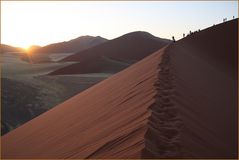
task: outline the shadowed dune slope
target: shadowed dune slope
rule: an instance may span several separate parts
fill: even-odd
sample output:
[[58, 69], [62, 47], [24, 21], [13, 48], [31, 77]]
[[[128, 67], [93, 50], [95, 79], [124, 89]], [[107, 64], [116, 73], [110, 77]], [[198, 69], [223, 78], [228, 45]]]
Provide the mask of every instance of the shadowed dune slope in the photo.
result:
[[52, 72], [51, 75], [75, 74], [92, 73], [107, 72], [111, 72], [115, 73], [120, 71], [126, 68], [130, 65], [140, 60], [158, 50], [166, 45], [171, 42], [168, 40], [159, 38], [154, 36], [146, 32], [139, 31], [135, 32], [129, 33], [115, 39], [107, 41], [107, 42], [102, 44], [77, 53], [73, 55], [67, 57], [60, 61], [79, 61], [80, 63], [73, 64], [68, 66], [64, 67]]
[[119, 60], [139, 60], [145, 57], [161, 48], [170, 42], [169, 40], [159, 38], [154, 36], [149, 33], [140, 31], [136, 31], [138, 32], [132, 32], [119, 37], [97, 46], [88, 49], [67, 57], [60, 61], [79, 61], [81, 62], [90, 59], [97, 59], [102, 56], [105, 56], [112, 59]]
[[48, 74], [51, 75], [61, 75], [78, 74], [97, 73], [112, 73], [114, 74], [130, 66], [132, 64], [119, 61], [112, 60], [108, 58], [99, 58], [98, 60], [92, 59], [78, 63], [71, 64], [67, 66], [60, 68]]
[[[10, 132], [2, 137], [2, 152], [3, 158], [170, 158], [236, 158], [237, 152], [237, 79], [237, 57], [237, 21], [235, 20], [201, 31], [163, 48], [128, 68], [88, 89], [20, 127]], [[212, 45], [207, 45], [209, 40]]]
[[207, 29], [202, 31], [182, 40], [167, 48], [167, 54], [170, 55], [171, 71], [174, 78], [174, 97], [171, 99], [178, 109], [179, 108], [184, 126], [181, 131], [181, 144], [183, 147], [183, 152], [187, 153], [185, 157], [218, 158], [237, 158], [238, 127], [238, 108], [237, 99], [238, 95], [237, 91], [238, 73], [238, 20], [233, 20]]
[[[238, 20], [234, 20], [204, 30], [187, 37], [166, 48], [162, 62], [160, 66], [161, 70], [167, 69], [165, 73], [159, 73], [159, 88], [157, 96], [159, 105], [153, 106], [152, 110], [158, 112], [152, 112], [150, 119], [157, 121], [157, 118], [168, 122], [149, 128], [146, 135], [146, 146], [143, 153], [145, 158], [150, 157], [154, 158], [171, 156], [176, 157], [180, 156], [186, 158], [236, 158], [238, 153], [237, 149], [238, 141], [238, 116], [237, 99], [238, 95], [237, 91], [238, 71], [238, 41], [237, 37], [238, 33]], [[160, 137], [160, 133], [167, 135], [168, 139]], [[168, 129], [176, 125], [180, 130]], [[171, 93], [165, 92], [167, 87]], [[175, 155], [175, 151], [179, 151], [180, 154]], [[161, 154], [155, 154], [161, 149]], [[155, 128], [159, 129], [158, 133]], [[161, 105], [161, 109], [157, 108]]]

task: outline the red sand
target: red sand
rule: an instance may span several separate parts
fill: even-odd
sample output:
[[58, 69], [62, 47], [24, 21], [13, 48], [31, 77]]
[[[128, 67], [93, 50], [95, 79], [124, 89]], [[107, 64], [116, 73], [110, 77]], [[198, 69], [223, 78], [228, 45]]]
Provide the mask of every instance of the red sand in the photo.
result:
[[237, 34], [237, 19], [202, 31], [168, 46], [158, 51], [139, 62], [68, 100], [56, 107], [2, 137], [2, 152], [3, 158], [169, 158], [236, 158], [237, 152]]

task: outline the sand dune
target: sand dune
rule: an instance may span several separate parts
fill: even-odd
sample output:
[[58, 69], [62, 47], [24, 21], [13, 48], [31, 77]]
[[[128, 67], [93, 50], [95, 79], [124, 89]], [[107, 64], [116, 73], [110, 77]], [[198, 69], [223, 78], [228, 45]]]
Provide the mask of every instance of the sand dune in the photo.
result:
[[77, 38], [76, 38], [69, 41], [62, 42], [56, 43], [51, 44], [37, 49], [35, 49], [34, 53], [68, 53], [77, 52], [93, 47], [98, 45], [107, 41], [108, 40], [99, 36], [95, 37], [91, 36], [82, 36]]
[[217, 158], [237, 158], [237, 138], [238, 134], [237, 121], [238, 111], [237, 106], [238, 56], [238, 42], [237, 38], [238, 32], [238, 20], [233, 20], [202, 31], [180, 41], [170, 47], [167, 48], [167, 54], [171, 56], [172, 72], [174, 76], [174, 98], [172, 98], [173, 103], [179, 108], [184, 127], [181, 131], [181, 144], [186, 157]]
[[170, 41], [168, 40], [159, 38], [154, 36], [149, 33], [140, 31], [136, 32], [132, 32], [119, 37], [102, 44], [75, 54], [65, 58], [61, 61], [81, 61], [81, 62], [86, 60], [95, 58], [96, 59], [102, 56], [105, 56], [113, 59], [120, 60], [139, 60], [150, 54], [169, 43]]
[[101, 81], [107, 78], [111, 74], [96, 74], [52, 76], [45, 75], [52, 71], [70, 64], [75, 62], [51, 63], [47, 63], [33, 64], [22, 61], [19, 57], [19, 53], [6, 53], [0, 54], [1, 66], [1, 84], [2, 88], [1, 93], [1, 104], [2, 117], [1, 121], [2, 129], [1, 135], [2, 135], [18, 127], [42, 113], [63, 102], [73, 96]]
[[69, 65], [68, 66], [57, 69], [49, 74], [50, 75], [61, 75], [78, 74], [97, 73], [116, 73], [130, 66], [133, 63], [129, 63], [115, 60], [110, 59], [106, 57], [102, 57], [97, 60], [93, 59], [89, 59], [89, 60], [78, 63], [74, 63]]
[[22, 48], [10, 46], [11, 45], [1, 44], [0, 45], [0, 54], [10, 52], [24, 52]]
[[201, 31], [163, 48], [126, 69], [77, 95], [2, 137], [2, 152], [3, 158], [236, 158], [237, 153], [237, 52], [238, 21], [234, 20]]
[[[171, 41], [164, 39], [158, 38], [146, 32], [137, 31], [139, 32], [132, 32], [117, 38], [104, 43], [95, 47], [93, 47], [62, 59], [61, 61], [76, 61], [80, 63], [70, 65], [57, 70], [51, 73], [51, 75], [76, 74], [89, 73], [107, 72], [111, 72], [115, 73], [121, 70], [126, 68], [130, 65], [140, 60], [149, 55], [168, 44]], [[112, 60], [110, 63], [106, 59]], [[108, 69], [112, 69], [109, 71]]]

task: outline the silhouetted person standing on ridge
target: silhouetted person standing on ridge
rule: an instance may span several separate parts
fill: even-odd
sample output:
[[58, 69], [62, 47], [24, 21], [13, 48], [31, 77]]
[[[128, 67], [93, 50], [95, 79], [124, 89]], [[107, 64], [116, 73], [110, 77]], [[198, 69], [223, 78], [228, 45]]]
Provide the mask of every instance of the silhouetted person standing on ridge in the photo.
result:
[[175, 39], [173, 35], [172, 38], [173, 42], [175, 42]]
[[233, 16], [233, 20], [235, 17], [236, 16]]
[[185, 35], [183, 32], [183, 37], [184, 39]]

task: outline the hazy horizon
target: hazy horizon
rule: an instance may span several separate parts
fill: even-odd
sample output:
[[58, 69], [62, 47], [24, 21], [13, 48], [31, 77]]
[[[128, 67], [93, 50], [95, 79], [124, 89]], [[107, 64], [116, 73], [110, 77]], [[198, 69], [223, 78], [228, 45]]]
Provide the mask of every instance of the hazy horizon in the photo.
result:
[[154, 1], [146, 2], [142, 1], [138, 2], [118, 1], [106, 1], [102, 2], [96, 1], [26, 1], [1, 1], [1, 43], [24, 48], [34, 45], [44, 46], [48, 44], [65, 41], [86, 35], [95, 36], [100, 36], [109, 39], [113, 39], [130, 32], [139, 31], [145, 31], [150, 33], [157, 37], [171, 39], [172, 35], [177, 39], [182, 38], [183, 33], [187, 34], [190, 30], [192, 31], [209, 27], [215, 24], [221, 23], [223, 18], [232, 19], [232, 17], [238, 18], [238, 1], [216, 1], [210, 2], [206, 1], [202, 2], [191, 1], [191, 2], [180, 1], [176, 2]]

